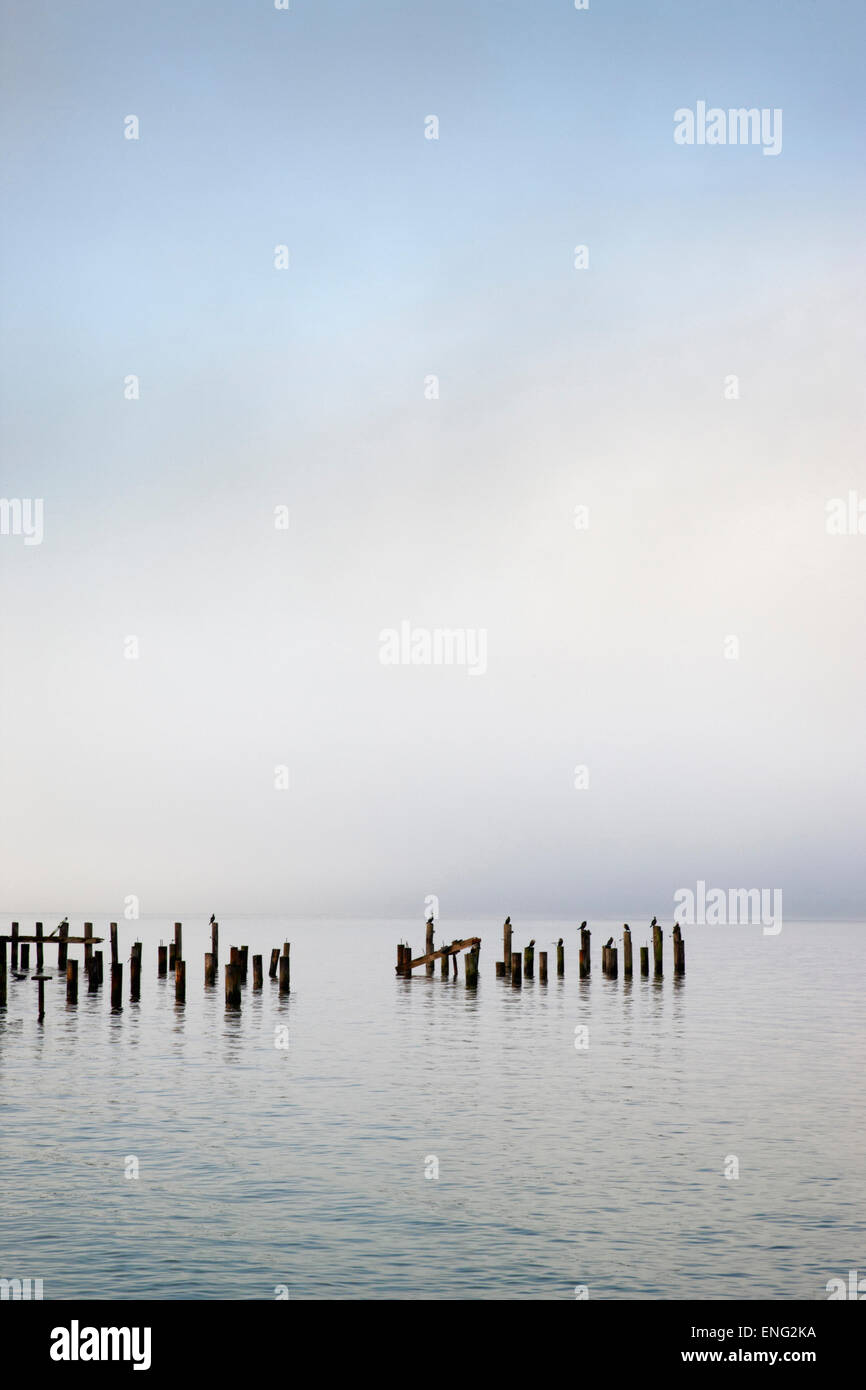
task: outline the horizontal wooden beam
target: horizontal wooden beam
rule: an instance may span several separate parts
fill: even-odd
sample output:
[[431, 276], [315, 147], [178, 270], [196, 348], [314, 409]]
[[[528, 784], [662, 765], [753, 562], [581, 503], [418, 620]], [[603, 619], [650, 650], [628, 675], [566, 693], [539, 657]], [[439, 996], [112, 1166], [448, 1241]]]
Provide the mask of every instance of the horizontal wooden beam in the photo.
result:
[[456, 954], [464, 949], [482, 944], [480, 938], [475, 937], [453, 942], [450, 945], [410, 961], [410, 968], [436, 960], [449, 955]]
[[38, 937], [34, 935], [19, 935], [15, 937], [4, 934], [0, 936], [0, 941], [9, 942], [17, 941], [19, 943], [35, 943], [40, 942], [44, 945], [54, 944], [59, 946], [66, 944], [101, 944], [105, 938], [91, 937], [76, 937], [70, 936], [66, 938], [46, 937]]

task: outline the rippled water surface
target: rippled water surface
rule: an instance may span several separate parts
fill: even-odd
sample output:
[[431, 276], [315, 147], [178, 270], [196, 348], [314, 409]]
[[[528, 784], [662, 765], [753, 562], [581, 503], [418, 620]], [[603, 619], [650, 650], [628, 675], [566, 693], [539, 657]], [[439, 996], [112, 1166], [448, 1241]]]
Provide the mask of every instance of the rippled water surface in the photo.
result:
[[[615, 927], [593, 923], [593, 978], [579, 981], [574, 924], [518, 921], [513, 942], [550, 951], [551, 979], [514, 990], [493, 972], [501, 947], [501, 921], [442, 923], [445, 940], [478, 933], [483, 941], [478, 992], [459, 979], [395, 979], [396, 942], [405, 937], [421, 952], [424, 925], [233, 920], [220, 924], [221, 973], [231, 943], [265, 955], [265, 989], [252, 993], [252, 965], [239, 1014], [225, 1012], [223, 987], [205, 990], [202, 964], [210, 933], [203, 920], [183, 922], [188, 1002], [176, 1006], [173, 981], [157, 978], [157, 944], [172, 934], [169, 922], [120, 923], [125, 1006], [112, 1014], [106, 986], [92, 997], [81, 979], [78, 1007], [67, 1006], [59, 977], [46, 984], [46, 1021], [38, 1026], [35, 982], [10, 980], [8, 1009], [0, 1014], [0, 1277], [43, 1278], [45, 1298], [273, 1298], [279, 1284], [294, 1298], [573, 1298], [579, 1284], [594, 1298], [826, 1298], [826, 1280], [866, 1266], [864, 1122], [863, 926], [787, 924], [775, 938], [754, 927], [686, 929], [687, 975], [674, 980], [666, 935], [664, 980], [607, 981], [600, 973], [600, 946]], [[282, 1000], [266, 974], [270, 947], [291, 940], [293, 994]], [[142, 1000], [128, 1002], [129, 946], [143, 940]], [[566, 942], [565, 979], [555, 978], [555, 938]], [[588, 1026], [588, 1048], [575, 1048], [576, 1026]], [[738, 1159], [739, 1179], [724, 1177], [729, 1155]], [[275, 1046], [278, 1025], [288, 1026], [288, 1048]], [[138, 1158], [139, 1178], [125, 1177], [129, 1155]], [[634, 925], [635, 957], [648, 932]]]

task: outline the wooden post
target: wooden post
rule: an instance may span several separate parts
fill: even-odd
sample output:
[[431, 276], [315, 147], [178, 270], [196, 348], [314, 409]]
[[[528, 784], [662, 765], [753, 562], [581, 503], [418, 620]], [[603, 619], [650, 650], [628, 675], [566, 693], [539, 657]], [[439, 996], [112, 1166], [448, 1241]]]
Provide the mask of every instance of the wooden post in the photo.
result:
[[213, 953], [205, 953], [204, 960], [204, 982], [206, 987], [215, 985], [216, 971], [216, 964]]
[[225, 966], [225, 987], [226, 1007], [240, 1008], [241, 1000], [241, 994], [239, 972], [239, 965], [230, 963]]
[[19, 927], [18, 921], [11, 924], [11, 942], [10, 967], [12, 972], [17, 972], [19, 963], [19, 949], [18, 945]]
[[627, 924], [624, 927], [624, 936], [623, 940], [624, 950], [624, 978], [630, 979], [633, 975], [632, 942], [630, 929]]
[[43, 925], [40, 921], [35, 924], [35, 933], [37, 938], [36, 947], [36, 968], [37, 974], [42, 974], [44, 965], [43, 950]]
[[184, 960], [176, 960], [175, 974], [176, 996], [176, 1002], [181, 1003], [185, 1003], [186, 968]]
[[78, 998], [78, 959], [70, 959], [67, 964], [67, 991], [66, 993], [67, 1003], [73, 1004], [77, 1004]]
[[513, 987], [522, 987], [522, 965], [521, 956], [519, 951], [514, 951], [511, 956], [511, 982]]
[[591, 930], [587, 928], [581, 928], [581, 948], [584, 954], [585, 977], [589, 977], [591, 972]]
[[[273, 948], [271, 952], [269, 971], [269, 978], [276, 978], [277, 974], [279, 955], [279, 948]], [[400, 954], [402, 948], [398, 946], [398, 969], [402, 958]]]
[[104, 981], [104, 973], [103, 950], [94, 952], [94, 959], [97, 965], [98, 985], [101, 987]]
[[564, 965], [564, 943], [562, 938], [559, 938], [557, 945], [557, 974], [559, 977], [563, 977], [565, 972]]
[[183, 960], [182, 941], [182, 924], [179, 922], [174, 922], [174, 929], [175, 959], [175, 966], [178, 961]]
[[132, 944], [130, 959], [130, 1000], [137, 1001], [140, 997], [141, 958], [142, 945], [141, 941]]
[[609, 948], [608, 956], [609, 958], [609, 973], [612, 978], [617, 978], [618, 970], [617, 961], [618, 963], [618, 949], [615, 945]]
[[93, 947], [91, 939], [93, 936], [93, 925], [89, 922], [84, 922], [84, 935], [85, 939], [84, 946], [84, 965], [85, 973], [89, 973], [90, 961], [91, 963]]
[[504, 958], [505, 974], [510, 977], [511, 973], [512, 943], [512, 927], [509, 915], [506, 920], [503, 930], [504, 946]]
[[92, 956], [87, 970], [88, 988], [88, 993], [94, 993], [98, 992], [99, 983], [98, 972], [98, 965], [94, 955]]
[[212, 946], [211, 953], [213, 957], [214, 971], [218, 970], [218, 950], [219, 926], [217, 922], [213, 922], [211, 925]]
[[24, 973], [30, 970], [30, 947], [29, 943], [23, 942], [20, 947], [21, 969]]
[[662, 930], [660, 926], [656, 925], [653, 929], [654, 973], [656, 977], [661, 977], [663, 973], [663, 945]]
[[449, 974], [449, 953], [448, 948], [443, 946], [442, 949], [442, 955], [440, 959], [440, 970], [441, 978], [447, 979]]
[[673, 931], [673, 962], [675, 974], [685, 974], [685, 961], [684, 944], [679, 924], [675, 923]]
[[248, 953], [249, 949], [248, 945], [242, 945], [239, 949], [238, 959], [241, 969], [241, 983], [246, 985], [248, 973]]
[[120, 962], [112, 963], [111, 970], [111, 1007], [118, 1010], [122, 1009], [122, 988], [123, 966]]
[[[396, 971], [397, 975], [402, 977], [405, 973], [404, 962], [404, 945], [402, 942], [397, 944], [397, 960]], [[272, 953], [271, 962], [271, 971], [275, 972], [275, 965], [279, 958], [279, 952], [276, 948]]]
[[458, 964], [457, 966], [458, 953], [454, 953], [451, 957], [453, 964], [453, 975], [456, 980], [458, 972]]
[[117, 923], [110, 923], [111, 966], [118, 964], [118, 944], [117, 931], [118, 933]]
[[6, 942], [5, 939], [0, 942], [0, 1008], [7, 1006], [7, 969]]
[[473, 988], [477, 987], [478, 977], [478, 958], [477, 947], [473, 947], [466, 951], [464, 955], [465, 977], [465, 983], [467, 988]]
[[175, 942], [170, 942], [168, 949], [168, 966], [169, 972], [173, 973], [175, 970], [177, 956]]
[[44, 1007], [44, 983], [45, 977], [41, 975], [38, 978], [38, 1022], [42, 1022], [44, 1019], [45, 1008]]
[[534, 978], [534, 945], [529, 945], [524, 948], [523, 957], [523, 972], [524, 978], [529, 979]]
[[64, 924], [59, 927], [58, 964], [58, 973], [65, 973], [67, 964], [68, 954], [67, 940], [69, 933], [69, 928], [68, 924]]
[[160, 944], [158, 947], [158, 977], [163, 977], [167, 975], [167, 961], [168, 949], [166, 945]]
[[279, 959], [279, 995], [290, 994], [290, 957], [286, 955], [282, 955]]
[[540, 983], [547, 983], [548, 977], [548, 952], [539, 952], [539, 977]]
[[579, 978], [583, 979], [587, 977], [586, 960], [586, 954], [584, 948], [579, 948]]
[[253, 987], [254, 991], [262, 990], [263, 985], [263, 960], [262, 955], [253, 955]]
[[495, 965], [496, 977], [505, 977], [505, 961], [496, 961]]
[[[426, 921], [425, 946], [425, 954], [429, 955], [435, 950], [434, 941], [434, 921], [432, 917]], [[428, 961], [426, 965], [426, 972], [427, 976], [433, 976], [435, 969], [435, 961]]]
[[641, 976], [649, 976], [649, 950], [648, 946], [644, 945], [640, 947], [640, 970]]

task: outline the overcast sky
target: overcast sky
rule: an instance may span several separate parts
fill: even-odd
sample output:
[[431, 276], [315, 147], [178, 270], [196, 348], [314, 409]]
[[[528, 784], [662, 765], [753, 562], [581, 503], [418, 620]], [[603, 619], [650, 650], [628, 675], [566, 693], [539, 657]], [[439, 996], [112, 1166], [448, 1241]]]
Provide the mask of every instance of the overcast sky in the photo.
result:
[[[655, 0], [436, 1], [294, 0], [286, 13], [270, 0], [3, 2], [2, 499], [43, 499], [43, 540], [0, 534], [0, 911], [120, 915], [130, 893], [147, 913], [418, 915], [434, 893], [442, 915], [671, 916], [675, 890], [693, 885], [782, 888], [787, 916], [863, 916], [865, 534], [828, 534], [827, 502], [866, 492], [863, 438], [864, 16], [846, 0]], [[782, 148], [676, 144], [674, 112], [698, 104], [781, 111]], [[433, 646], [437, 629], [464, 632], [475, 664], [382, 664], [383, 633], [406, 623]]]

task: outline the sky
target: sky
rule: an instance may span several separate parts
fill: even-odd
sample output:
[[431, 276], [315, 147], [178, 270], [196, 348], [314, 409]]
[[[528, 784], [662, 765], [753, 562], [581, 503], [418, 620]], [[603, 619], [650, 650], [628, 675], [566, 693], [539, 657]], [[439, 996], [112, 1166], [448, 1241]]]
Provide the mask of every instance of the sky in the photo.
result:
[[[422, 917], [433, 894], [441, 916], [671, 917], [676, 891], [697, 885], [782, 890], [788, 917], [863, 917], [866, 474], [863, 457], [864, 14], [845, 0], [594, 0], [580, 12], [567, 0], [441, 0], [437, 3], [272, 1], [1, 3], [0, 499], [42, 501], [42, 537], [28, 544], [9, 509], [0, 554], [0, 912], [120, 916], [132, 896], [143, 913]], [[699, 107], [780, 111], [781, 146], [676, 143], [674, 113]], [[855, 526], [827, 530], [834, 498], [846, 501]], [[413, 635], [392, 663], [381, 658], [403, 623]], [[459, 661], [427, 661], [444, 630]]]

